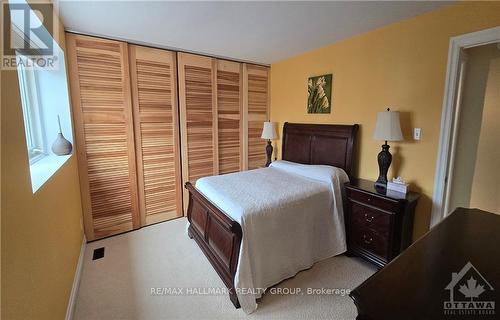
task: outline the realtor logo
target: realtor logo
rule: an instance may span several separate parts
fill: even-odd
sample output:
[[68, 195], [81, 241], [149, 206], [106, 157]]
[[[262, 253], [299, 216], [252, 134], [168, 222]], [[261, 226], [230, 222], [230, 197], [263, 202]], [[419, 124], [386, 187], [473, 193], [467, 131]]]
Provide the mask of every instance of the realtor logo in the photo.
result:
[[444, 301], [444, 314], [449, 315], [491, 315], [495, 314], [495, 301], [492, 300], [494, 288], [478, 270], [473, 266], [471, 262], [469, 262], [457, 273], [452, 273], [452, 279], [445, 289], [449, 291], [449, 301]]
[[54, 63], [55, 58], [54, 53], [54, 36], [57, 36], [58, 29], [58, 25], [54, 18], [54, 6], [51, 2], [43, 1], [32, 1], [28, 4], [25, 0], [16, 0], [14, 1], [0, 0], [1, 4], [2, 29], [1, 53], [1, 63], [0, 68], [5, 69], [16, 69], [18, 64], [22, 64], [26, 67], [38, 66], [44, 68], [55, 68]]

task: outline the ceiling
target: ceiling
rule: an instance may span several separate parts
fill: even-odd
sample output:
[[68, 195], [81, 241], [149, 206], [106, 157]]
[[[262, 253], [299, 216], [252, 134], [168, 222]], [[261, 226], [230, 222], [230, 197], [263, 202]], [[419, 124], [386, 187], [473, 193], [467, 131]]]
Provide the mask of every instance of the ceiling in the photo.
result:
[[385, 25], [422, 14], [450, 3], [449, 1], [384, 1], [302, 2], [196, 2], [138, 1], [85, 1], [59, 0], [60, 14], [67, 30], [125, 40], [138, 43], [184, 51], [201, 53], [238, 60], [268, 64], [366, 32]]

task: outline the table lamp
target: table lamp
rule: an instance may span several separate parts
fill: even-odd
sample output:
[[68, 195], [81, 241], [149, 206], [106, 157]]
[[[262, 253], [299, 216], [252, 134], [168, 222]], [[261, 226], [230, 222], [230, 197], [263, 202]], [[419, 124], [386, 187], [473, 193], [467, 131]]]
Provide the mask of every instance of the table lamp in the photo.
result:
[[379, 176], [375, 184], [375, 188], [386, 188], [387, 182], [387, 173], [392, 161], [392, 156], [389, 150], [390, 147], [387, 143], [387, 141], [398, 141], [403, 140], [400, 124], [399, 112], [390, 111], [389, 107], [386, 111], [378, 113], [377, 118], [376, 127], [373, 135], [373, 139], [385, 141], [384, 145], [382, 145], [382, 151], [378, 154]]
[[275, 140], [278, 137], [275, 124], [276, 123], [268, 121], [264, 123], [263, 129], [261, 137], [262, 139], [266, 139], [268, 140], [266, 148], [267, 160], [266, 164], [265, 165], [267, 168], [271, 163], [271, 158], [273, 151], [272, 143], [271, 140]]

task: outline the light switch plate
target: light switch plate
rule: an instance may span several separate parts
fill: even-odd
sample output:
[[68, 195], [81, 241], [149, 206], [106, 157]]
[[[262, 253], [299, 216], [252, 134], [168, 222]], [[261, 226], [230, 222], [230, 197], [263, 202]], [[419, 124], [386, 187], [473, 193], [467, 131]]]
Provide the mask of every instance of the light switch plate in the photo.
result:
[[420, 140], [421, 138], [421, 128], [414, 128], [413, 137], [414, 135], [414, 140]]

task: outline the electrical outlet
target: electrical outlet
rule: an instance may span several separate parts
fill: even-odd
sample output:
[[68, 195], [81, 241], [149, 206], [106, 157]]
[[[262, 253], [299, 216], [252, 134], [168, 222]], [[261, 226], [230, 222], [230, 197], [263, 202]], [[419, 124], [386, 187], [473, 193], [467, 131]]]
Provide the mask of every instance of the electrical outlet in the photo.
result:
[[414, 140], [420, 140], [421, 138], [421, 128], [414, 128], [413, 137], [414, 135]]

